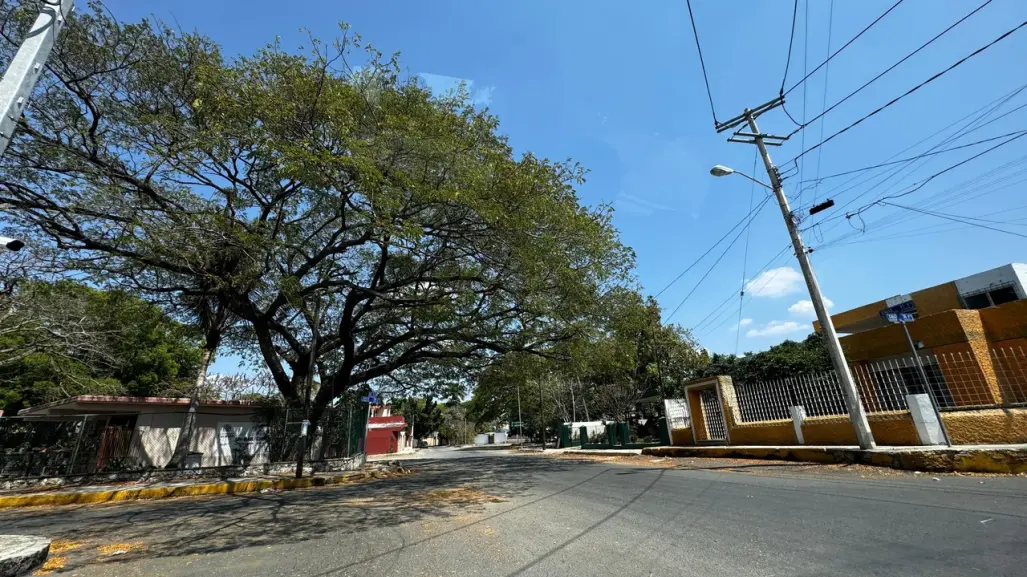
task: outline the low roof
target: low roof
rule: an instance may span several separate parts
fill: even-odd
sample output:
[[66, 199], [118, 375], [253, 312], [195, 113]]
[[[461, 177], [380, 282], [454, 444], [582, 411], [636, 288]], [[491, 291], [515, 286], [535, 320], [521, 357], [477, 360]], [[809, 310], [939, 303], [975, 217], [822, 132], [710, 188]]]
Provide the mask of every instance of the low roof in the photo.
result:
[[[98, 395], [80, 395], [65, 399], [19, 410], [19, 415], [38, 415], [47, 414], [53, 411], [64, 411], [73, 410], [82, 411], [89, 407], [102, 409], [104, 405], [135, 405], [139, 407], [176, 407], [189, 406], [190, 398], [145, 397]], [[254, 408], [261, 406], [261, 402], [246, 400], [200, 400], [200, 406], [225, 408], [229, 407]]]

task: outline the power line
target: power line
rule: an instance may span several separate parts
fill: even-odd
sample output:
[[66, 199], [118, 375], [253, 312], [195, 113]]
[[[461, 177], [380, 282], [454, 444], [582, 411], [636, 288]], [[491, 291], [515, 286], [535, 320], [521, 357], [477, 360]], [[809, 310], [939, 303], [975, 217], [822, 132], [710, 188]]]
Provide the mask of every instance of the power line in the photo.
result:
[[[819, 116], [820, 120], [820, 133], [819, 138], [821, 144], [824, 138], [825, 117], [827, 113], [826, 106], [829, 83], [829, 71], [830, 67], [828, 62], [825, 68], [824, 87], [822, 101], [822, 114]], [[817, 201], [822, 155], [822, 149], [818, 149], [816, 168], [816, 179], [818, 184], [814, 187], [812, 205], [816, 205]], [[829, 21], [827, 39], [827, 46], [826, 53], [830, 54], [833, 26], [833, 12], [834, 0], [831, 0], [829, 11]]]
[[[986, 122], [980, 122], [999, 109], [1018, 94], [1027, 88], [1027, 83], [1012, 91], [990, 102], [893, 155], [887, 161], [919, 145], [944, 132], [974, 115], [978, 116], [935, 145], [909, 160], [910, 164], [914, 161], [922, 159], [946, 144], [983, 128], [988, 125], [993, 123], [1023, 107], [1023, 105], [1000, 115]], [[836, 209], [837, 216], [826, 218], [824, 222], [834, 220], [845, 215], [839, 210], [852, 204], [904, 170], [905, 167], [898, 167], [879, 181]], [[832, 189], [827, 194], [837, 197], [877, 177], [870, 177], [854, 185], [844, 189], [840, 188], [860, 178], [857, 176]], [[801, 207], [800, 211], [807, 207]]]
[[835, 52], [828, 57], [825, 61], [816, 67], [813, 71], [808, 73], [798, 82], [786, 91], [781, 92], [782, 96], [786, 95], [792, 91], [800, 84], [804, 82], [832, 59], [844, 50], [898, 6], [902, 3], [903, 0], [899, 0], [883, 13]]
[[[710, 321], [702, 334], [704, 336], [712, 333], [720, 329], [724, 324], [730, 320], [731, 315], [724, 315], [731, 310], [726, 308], [725, 311], [718, 315]], [[789, 244], [776, 254], [756, 275], [757, 277], [776, 263], [792, 246]], [[755, 287], [754, 290], [758, 291], [767, 286], [780, 273], [781, 267], [779, 267], [766, 277], [763, 282], [759, 287]], [[751, 302], [753, 297], [750, 293], [744, 303]], [[735, 296], [732, 293], [731, 297]]]
[[[716, 307], [695, 325], [690, 329], [694, 332], [699, 330], [708, 325], [711, 318], [724, 308], [735, 296], [734, 289], [717, 307]], [[756, 278], [771, 266], [784, 254], [792, 247], [791, 242], [785, 246], [769, 260], [754, 274], [754, 278]], [[715, 319], [722, 318], [720, 314]], [[729, 311], [732, 309], [726, 309]]]
[[[982, 196], [998, 192], [1027, 181], [1027, 178], [1005, 184], [996, 188], [996, 186], [1021, 174], [1027, 173], [1027, 168], [1022, 168], [1016, 172], [999, 178], [993, 178], [987, 182], [981, 182], [992, 176], [996, 175], [1009, 168], [1027, 162], [1027, 154], [1017, 159], [1006, 163], [983, 174], [976, 175], [943, 191], [919, 204], [920, 208], [943, 208], [973, 201]], [[865, 226], [877, 232], [902, 223], [907, 219], [897, 212], [889, 214]], [[836, 245], [854, 236], [866, 233], [862, 230], [857, 230], [842, 235], [818, 246], [816, 250], [822, 250]]]
[[[877, 164], [813, 179], [799, 181], [799, 183], [814, 182], [819, 182], [838, 177], [903, 163], [918, 160], [927, 157], [971, 147], [1027, 132], [1027, 130], [1016, 131], [980, 140], [948, 148], [937, 150], [906, 158]], [[1027, 106], [1026, 103], [1017, 109]]]
[[949, 220], [986, 229], [1011, 235], [1027, 239], [1027, 235], [1015, 232], [997, 228], [978, 223], [971, 222], [962, 218], [952, 215], [923, 210], [912, 207], [890, 203], [882, 203], [889, 206], [912, 211]]
[[[709, 275], [720, 263], [732, 247], [748, 228], [747, 224], [732, 240], [721, 254], [717, 258], [706, 272], [667, 317], [668, 322], [692, 295]], [[756, 214], [767, 204], [771, 197], [768, 194], [754, 210]]]
[[795, 161], [812, 151], [817, 149], [833, 139], [872, 117], [940, 77], [959, 66], [971, 58], [991, 47], [1027, 25], [1027, 20], [1009, 30], [994, 40], [983, 46], [946, 68], [908, 90], [904, 93], [881, 106], [830, 136], [817, 145], [803, 151], [785, 164]]
[[[809, 1], [804, 2], [804, 43], [803, 72], [805, 76], [808, 67], [808, 11]], [[807, 125], [807, 102], [808, 84], [804, 83], [802, 93], [802, 126]], [[804, 177], [805, 161], [802, 162], [799, 175], [801, 181]], [[800, 148], [805, 149], [805, 132], [802, 133]], [[800, 187], [797, 203], [801, 204], [803, 191]]]
[[780, 88], [780, 92], [783, 93], [789, 70], [794, 39], [798, 2], [798, 0], [795, 0], [793, 6], [793, 14], [786, 61], [786, 64]]
[[716, 117], [715, 110], [707, 74], [705, 67], [703, 56], [695, 23], [690, 0], [686, 0], [696, 46], [699, 58], [710, 105], [712, 115], [714, 120], [715, 126], [719, 124]]
[[825, 109], [820, 115], [807, 122], [804, 122], [789, 135], [793, 135], [800, 130], [811, 124], [832, 110], [860, 92], [868, 86], [882, 77], [934, 42], [992, 2], [992, 0], [986, 0], [985, 2], [939, 33], [915, 50], [908, 54], [888, 68], [859, 87], [834, 104], [830, 107]]
[[[738, 325], [739, 329], [736, 333], [735, 354], [737, 354], [739, 343], [740, 332], [743, 304], [745, 292], [744, 289], [746, 275], [747, 259], [751, 229], [751, 218], [746, 227], [746, 235], [745, 246], [743, 254], [743, 262], [741, 280], [741, 289], [739, 295], [739, 304]], [[752, 207], [755, 190], [755, 181], [750, 181], [750, 215], [752, 212]], [[751, 170], [750, 174], [755, 174], [758, 157], [756, 152], [754, 152], [753, 168]]]
[[[1027, 132], [1021, 132], [994, 146], [954, 164], [949, 166], [942, 170], [933, 174], [924, 180], [916, 184], [909, 190], [904, 191], [898, 194], [881, 197], [857, 210], [855, 216], [876, 204], [882, 203], [884, 199], [889, 199], [907, 196], [919, 190], [932, 180], [948, 172], [1018, 139], [1026, 135]], [[847, 213], [846, 218], [851, 218]]]
[[733, 232], [740, 226], [751, 220], [754, 215], [761, 207], [757, 207], [757, 210], [750, 209], [749, 213], [740, 220], [709, 248], [665, 286], [653, 296], [657, 298], [672, 286], [708, 255]]

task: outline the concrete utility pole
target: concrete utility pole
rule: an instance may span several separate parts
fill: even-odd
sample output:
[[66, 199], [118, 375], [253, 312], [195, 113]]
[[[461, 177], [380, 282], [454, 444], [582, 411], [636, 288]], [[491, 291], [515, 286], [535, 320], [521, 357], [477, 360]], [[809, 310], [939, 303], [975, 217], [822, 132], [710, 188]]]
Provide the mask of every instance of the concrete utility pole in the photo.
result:
[[859, 444], [862, 449], [871, 449], [875, 447], [875, 442], [853, 378], [845, 358], [832, 321], [824, 304], [819, 285], [814, 273], [805, 247], [797, 227], [797, 221], [790, 208], [782, 187], [778, 170], [771, 160], [764, 141], [765, 135], [761, 134], [755, 120], [755, 116], [751, 110], [746, 109], [743, 115], [751, 130], [751, 134], [741, 134], [753, 139], [759, 150], [771, 182], [773, 192], [779, 204], [787, 227], [821, 327], [825, 337], [832, 362], [847, 400], [849, 415]]
[[517, 388], [517, 393], [518, 415], [518, 419], [519, 431], [520, 437], [523, 443], [523, 423], [521, 409], [521, 403], [519, 385], [518, 383]]
[[0, 82], [0, 143], [0, 157], [4, 154], [13, 136], [15, 128], [22, 115], [27, 102], [60, 32], [73, 8], [74, 0], [47, 0], [41, 12], [30, 29]]

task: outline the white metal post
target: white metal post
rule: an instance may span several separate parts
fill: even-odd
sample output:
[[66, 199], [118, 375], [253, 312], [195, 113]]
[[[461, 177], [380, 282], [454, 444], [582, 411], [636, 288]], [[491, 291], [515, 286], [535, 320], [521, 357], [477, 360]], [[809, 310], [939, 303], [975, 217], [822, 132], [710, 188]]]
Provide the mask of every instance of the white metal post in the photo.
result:
[[771, 181], [772, 188], [780, 206], [787, 227], [820, 324], [825, 337], [832, 362], [847, 399], [849, 416], [854, 428], [857, 440], [861, 449], [873, 449], [876, 445], [853, 378], [845, 358], [832, 321], [824, 304], [821, 292], [788, 202], [780, 182], [778, 171], [772, 162], [752, 112], [747, 109], [745, 115]]
[[0, 157], [4, 154], [27, 102], [60, 32], [73, 8], [74, 0], [46, 0], [43, 8], [29, 31], [0, 81]]

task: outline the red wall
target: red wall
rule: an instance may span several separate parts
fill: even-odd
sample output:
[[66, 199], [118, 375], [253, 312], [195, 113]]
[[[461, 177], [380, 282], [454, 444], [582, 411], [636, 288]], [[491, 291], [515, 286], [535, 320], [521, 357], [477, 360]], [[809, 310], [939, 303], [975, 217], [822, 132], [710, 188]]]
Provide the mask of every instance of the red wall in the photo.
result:
[[368, 424], [366, 455], [394, 453], [399, 451], [399, 433], [407, 426], [402, 416], [391, 416], [389, 417], [371, 417]]

